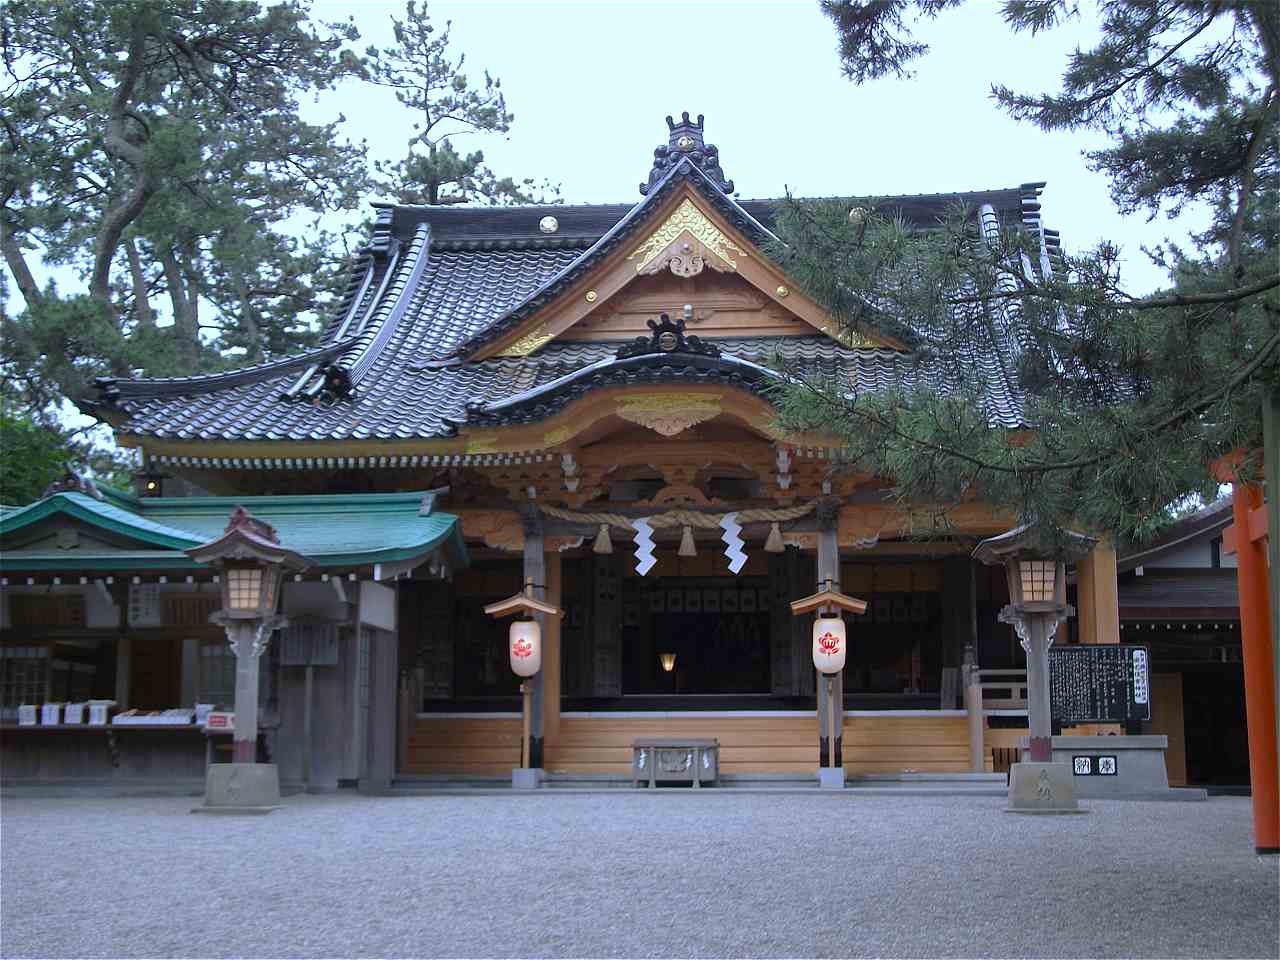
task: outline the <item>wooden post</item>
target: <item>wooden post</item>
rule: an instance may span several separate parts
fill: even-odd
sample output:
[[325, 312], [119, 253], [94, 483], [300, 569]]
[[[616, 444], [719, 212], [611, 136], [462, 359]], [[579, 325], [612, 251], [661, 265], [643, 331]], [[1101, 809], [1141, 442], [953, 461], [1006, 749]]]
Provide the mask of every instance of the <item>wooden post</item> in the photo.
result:
[[965, 652], [962, 667], [962, 680], [964, 687], [964, 700], [968, 716], [969, 746], [970, 772], [981, 773], [985, 771], [985, 719], [983, 711], [983, 698], [978, 664], [975, 659], [972, 646], [967, 646]]
[[[559, 736], [561, 717], [561, 682], [562, 678], [561, 635], [561, 619], [557, 617], [547, 617], [543, 627], [543, 656], [541, 673], [544, 687], [543, 716], [544, 756], [546, 748], [555, 744]], [[562, 559], [558, 550], [545, 554], [546, 584], [546, 601], [558, 607], [562, 605]]]
[[303, 770], [302, 777], [305, 789], [309, 791], [312, 785], [311, 780], [313, 742], [312, 744], [314, 667], [309, 659], [305, 667], [304, 694], [303, 753]]
[[1280, 784], [1278, 780], [1275, 675], [1271, 631], [1272, 615], [1268, 586], [1267, 556], [1261, 537], [1251, 536], [1250, 520], [1263, 506], [1263, 490], [1256, 485], [1233, 482], [1233, 533], [1238, 562], [1237, 570], [1244, 669], [1245, 700], [1254, 824], [1255, 847], [1258, 852], [1280, 853]]
[[[532, 598], [546, 601], [547, 583], [544, 544], [541, 516], [536, 507], [529, 505], [524, 515], [523, 582], [527, 585], [531, 580], [533, 585]], [[544, 731], [543, 708], [545, 692], [545, 664], [543, 669], [525, 682], [525, 686], [530, 688], [530, 698], [527, 713], [529, 717], [529, 727], [526, 737], [528, 745], [528, 767], [542, 768]], [[534, 616], [540, 626], [545, 648], [545, 641], [548, 631], [548, 617], [539, 613]]]
[[[1280, 707], [1280, 488], [1280, 481], [1272, 480], [1272, 495], [1266, 499], [1268, 529], [1271, 533], [1268, 538], [1268, 551], [1269, 597], [1271, 617], [1271, 636], [1273, 687], [1273, 707]], [[1280, 478], [1280, 392], [1271, 389], [1263, 402], [1264, 448], [1264, 472], [1266, 477]], [[1280, 709], [1274, 709], [1276, 742], [1280, 744]], [[1280, 782], [1276, 788], [1280, 794]], [[1276, 772], [1280, 778], [1280, 768]]]
[[521, 682], [520, 689], [522, 696], [522, 734], [521, 743], [520, 766], [527, 769], [530, 765], [531, 722], [532, 708], [532, 681]]
[[[820, 738], [820, 763], [835, 768], [842, 767], [843, 670], [830, 683], [823, 683], [821, 676], [816, 677], [819, 694]], [[819, 501], [817, 512], [818, 527], [817, 546], [817, 589], [840, 590], [840, 566], [837, 533], [839, 503], [835, 499]]]
[[1119, 631], [1118, 590], [1116, 553], [1112, 542], [1104, 539], [1099, 542], [1090, 553], [1077, 563], [1078, 620], [1081, 642], [1087, 644], [1119, 644]]

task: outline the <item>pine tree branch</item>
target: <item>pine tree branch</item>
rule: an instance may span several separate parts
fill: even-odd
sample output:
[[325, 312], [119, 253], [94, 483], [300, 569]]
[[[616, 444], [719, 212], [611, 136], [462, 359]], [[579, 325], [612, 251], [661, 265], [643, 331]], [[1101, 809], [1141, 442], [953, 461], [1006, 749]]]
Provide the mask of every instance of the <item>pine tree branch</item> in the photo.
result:
[[[1103, 463], [1114, 455], [1114, 451], [1108, 450], [1092, 456], [1055, 463], [1035, 463], [1017, 466], [994, 463], [955, 447], [918, 437], [904, 431], [893, 422], [847, 403], [838, 412], [861, 420], [916, 448], [950, 457], [985, 471], [1011, 476], [1026, 475], [1041, 475], [1078, 470]], [[1145, 434], [1155, 434], [1174, 428], [1199, 415], [1252, 378], [1280, 345], [1280, 331], [1265, 342], [1255, 355], [1224, 384], [1140, 431]], [[825, 401], [831, 399], [811, 384], [803, 381], [805, 387]]]

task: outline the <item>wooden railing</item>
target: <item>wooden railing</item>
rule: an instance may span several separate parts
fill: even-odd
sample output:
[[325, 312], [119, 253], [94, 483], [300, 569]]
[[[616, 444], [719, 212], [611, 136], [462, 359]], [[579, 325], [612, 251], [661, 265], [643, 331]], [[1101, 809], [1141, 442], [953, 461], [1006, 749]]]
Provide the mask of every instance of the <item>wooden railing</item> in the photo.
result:
[[965, 693], [965, 708], [968, 713], [969, 733], [969, 765], [972, 772], [984, 772], [987, 768], [986, 729], [986, 717], [993, 713], [1025, 714], [1027, 707], [1027, 670], [1007, 669], [979, 669], [970, 650], [966, 654], [962, 675]]
[[982, 704], [984, 711], [1003, 710], [1012, 710], [1025, 711], [1027, 707], [1027, 670], [980, 669], [976, 671], [982, 693]]

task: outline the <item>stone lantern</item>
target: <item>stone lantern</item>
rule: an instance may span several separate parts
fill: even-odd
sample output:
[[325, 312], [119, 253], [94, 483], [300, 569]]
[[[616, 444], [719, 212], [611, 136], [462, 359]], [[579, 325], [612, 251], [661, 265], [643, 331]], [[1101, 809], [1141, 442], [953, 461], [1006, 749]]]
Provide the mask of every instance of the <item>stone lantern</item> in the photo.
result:
[[972, 555], [987, 565], [1004, 565], [1011, 602], [1000, 611], [998, 621], [1012, 624], [1026, 653], [1028, 680], [1027, 689], [1030, 763], [1014, 764], [1010, 776], [1010, 810], [1021, 812], [1063, 812], [1077, 809], [1069, 765], [1052, 763], [1052, 727], [1050, 703], [1048, 652], [1059, 624], [1075, 613], [1066, 601], [1065, 566], [1091, 552], [1098, 540], [1080, 533], [1063, 530], [1054, 543], [1029, 523], [980, 542]]
[[303, 556], [282, 546], [272, 526], [251, 516], [243, 507], [236, 507], [222, 537], [186, 551], [191, 558], [219, 572], [223, 608], [212, 616], [212, 621], [224, 627], [236, 659], [235, 716], [232, 764], [211, 764], [207, 776], [205, 810], [267, 812], [279, 803], [278, 774], [275, 765], [256, 763], [259, 661], [273, 631], [287, 625], [284, 618], [276, 615], [284, 572], [302, 570], [310, 564]]

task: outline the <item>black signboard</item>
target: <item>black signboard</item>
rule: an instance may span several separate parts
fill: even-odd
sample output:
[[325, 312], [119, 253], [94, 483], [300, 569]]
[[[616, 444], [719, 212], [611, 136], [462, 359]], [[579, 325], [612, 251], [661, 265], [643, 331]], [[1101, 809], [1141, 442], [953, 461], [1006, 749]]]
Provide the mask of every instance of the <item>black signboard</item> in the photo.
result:
[[1099, 644], [1052, 647], [1049, 652], [1050, 695], [1052, 720], [1057, 724], [1064, 725], [1095, 722], [1128, 723], [1151, 719], [1150, 697], [1149, 654], [1146, 646], [1132, 645]]

